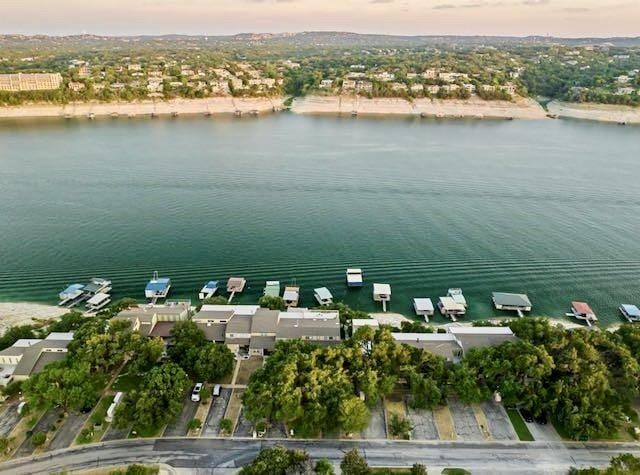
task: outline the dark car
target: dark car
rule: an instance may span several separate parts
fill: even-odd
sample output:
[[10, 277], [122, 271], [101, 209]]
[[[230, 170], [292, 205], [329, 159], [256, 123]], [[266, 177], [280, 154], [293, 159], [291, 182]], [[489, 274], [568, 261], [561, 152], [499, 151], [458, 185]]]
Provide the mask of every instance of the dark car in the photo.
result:
[[524, 409], [519, 409], [519, 411], [521, 415], [526, 422], [530, 423], [534, 422], [534, 418], [532, 413]]
[[544, 425], [548, 424], [549, 419], [547, 414], [546, 413], [542, 413], [535, 418], [535, 422], [539, 424]]

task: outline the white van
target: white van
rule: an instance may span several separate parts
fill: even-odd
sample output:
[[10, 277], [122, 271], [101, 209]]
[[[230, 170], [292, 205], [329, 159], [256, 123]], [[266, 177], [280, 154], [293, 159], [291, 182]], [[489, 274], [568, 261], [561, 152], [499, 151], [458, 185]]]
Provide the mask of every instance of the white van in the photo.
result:
[[221, 392], [221, 385], [219, 384], [215, 384], [213, 390], [212, 395], [215, 397], [219, 397]]
[[199, 402], [200, 400], [200, 393], [203, 387], [203, 383], [197, 383], [194, 388], [192, 392], [191, 399], [194, 402]]

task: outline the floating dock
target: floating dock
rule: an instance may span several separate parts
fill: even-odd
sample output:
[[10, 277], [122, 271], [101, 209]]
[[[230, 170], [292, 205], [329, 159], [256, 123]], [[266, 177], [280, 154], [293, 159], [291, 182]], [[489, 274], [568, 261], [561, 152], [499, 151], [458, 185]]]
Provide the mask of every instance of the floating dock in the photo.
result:
[[145, 297], [150, 300], [154, 303], [159, 299], [166, 298], [170, 290], [171, 286], [171, 279], [162, 277], [164, 278], [159, 277], [156, 270], [152, 279], [148, 283], [145, 288]]
[[640, 321], [640, 309], [635, 305], [626, 304], [622, 304], [619, 309], [623, 316], [631, 323]]
[[60, 301], [58, 305], [59, 306], [70, 308], [76, 305], [87, 298], [88, 298], [84, 291], [84, 284], [75, 283], [66, 287], [63, 291], [59, 293], [59, 297]]
[[530, 312], [532, 308], [531, 302], [526, 294], [521, 294], [498, 292], [492, 292], [492, 300], [496, 309], [499, 310], [512, 311], [516, 311], [519, 317], [523, 317], [523, 312]]
[[363, 273], [362, 269], [358, 268], [348, 268], [346, 271], [346, 279], [348, 287], [362, 287], [363, 283]]
[[314, 289], [314, 296], [317, 302], [321, 305], [331, 305], [333, 302], [333, 297], [329, 289], [324, 287]]
[[448, 296], [440, 297], [438, 303], [438, 307], [442, 315], [449, 318], [453, 321], [457, 321], [457, 317], [464, 316], [466, 312], [466, 309], [464, 305], [455, 301], [452, 297]]
[[449, 288], [447, 294], [447, 296], [452, 298], [455, 302], [462, 305], [467, 309], [468, 305], [466, 299], [463, 294], [462, 289], [458, 288]]
[[429, 317], [433, 316], [434, 312], [434, 306], [432, 302], [431, 298], [413, 298], [413, 306], [416, 314], [423, 317], [428, 324], [429, 321]]
[[293, 285], [285, 287], [283, 295], [283, 299], [287, 307], [297, 307], [299, 302], [300, 290], [300, 286]]
[[387, 302], [390, 302], [391, 298], [391, 287], [389, 284], [379, 283], [373, 283], [373, 300], [375, 301], [382, 302], [383, 308], [383, 312], [387, 312], [386, 306]]
[[263, 293], [264, 296], [275, 297], [279, 297], [280, 295], [280, 282], [278, 281], [266, 281], [266, 284]]
[[217, 291], [218, 287], [218, 281], [208, 281], [201, 289], [199, 293], [199, 299], [204, 300], [213, 297]]
[[572, 301], [571, 304], [571, 312], [566, 314], [568, 316], [572, 316], [577, 319], [585, 321], [590, 328], [594, 322], [599, 321], [595, 313], [587, 303], [578, 301]]
[[230, 303], [235, 295], [235, 294], [243, 292], [246, 285], [246, 279], [242, 277], [230, 277], [227, 283], [227, 291], [230, 295], [228, 301]]
[[88, 299], [86, 303], [87, 313], [92, 314], [97, 312], [103, 308], [111, 302], [111, 298], [109, 294], [105, 293], [98, 293]]

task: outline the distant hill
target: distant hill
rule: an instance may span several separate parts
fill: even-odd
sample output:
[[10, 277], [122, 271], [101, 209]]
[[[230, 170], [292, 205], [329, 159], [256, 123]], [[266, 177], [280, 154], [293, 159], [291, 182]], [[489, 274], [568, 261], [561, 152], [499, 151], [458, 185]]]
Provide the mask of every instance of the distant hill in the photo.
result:
[[500, 36], [406, 36], [323, 31], [317, 32], [283, 33], [243, 33], [226, 36], [179, 35], [104, 36], [87, 34], [83, 35], [58, 36], [36, 35], [32, 36], [22, 35], [0, 35], [0, 44], [14, 47], [50, 44], [79, 46], [83, 44], [87, 46], [110, 43], [136, 43], [179, 42], [230, 45], [256, 44], [307, 47], [313, 46], [334, 47], [415, 47], [423, 45], [453, 44], [466, 45], [514, 45], [559, 44], [572, 46], [605, 45], [624, 47], [633, 47], [640, 46], [640, 37], [580, 38], [564, 38], [541, 36], [516, 37]]

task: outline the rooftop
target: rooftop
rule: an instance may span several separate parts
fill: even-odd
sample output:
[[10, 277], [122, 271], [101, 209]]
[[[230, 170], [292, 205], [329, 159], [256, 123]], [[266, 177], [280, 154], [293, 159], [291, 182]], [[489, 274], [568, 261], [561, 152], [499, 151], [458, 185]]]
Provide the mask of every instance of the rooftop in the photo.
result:
[[492, 296], [494, 301], [496, 305], [511, 307], [531, 307], [532, 305], [527, 295], [525, 294], [506, 293], [500, 292], [493, 292]]

